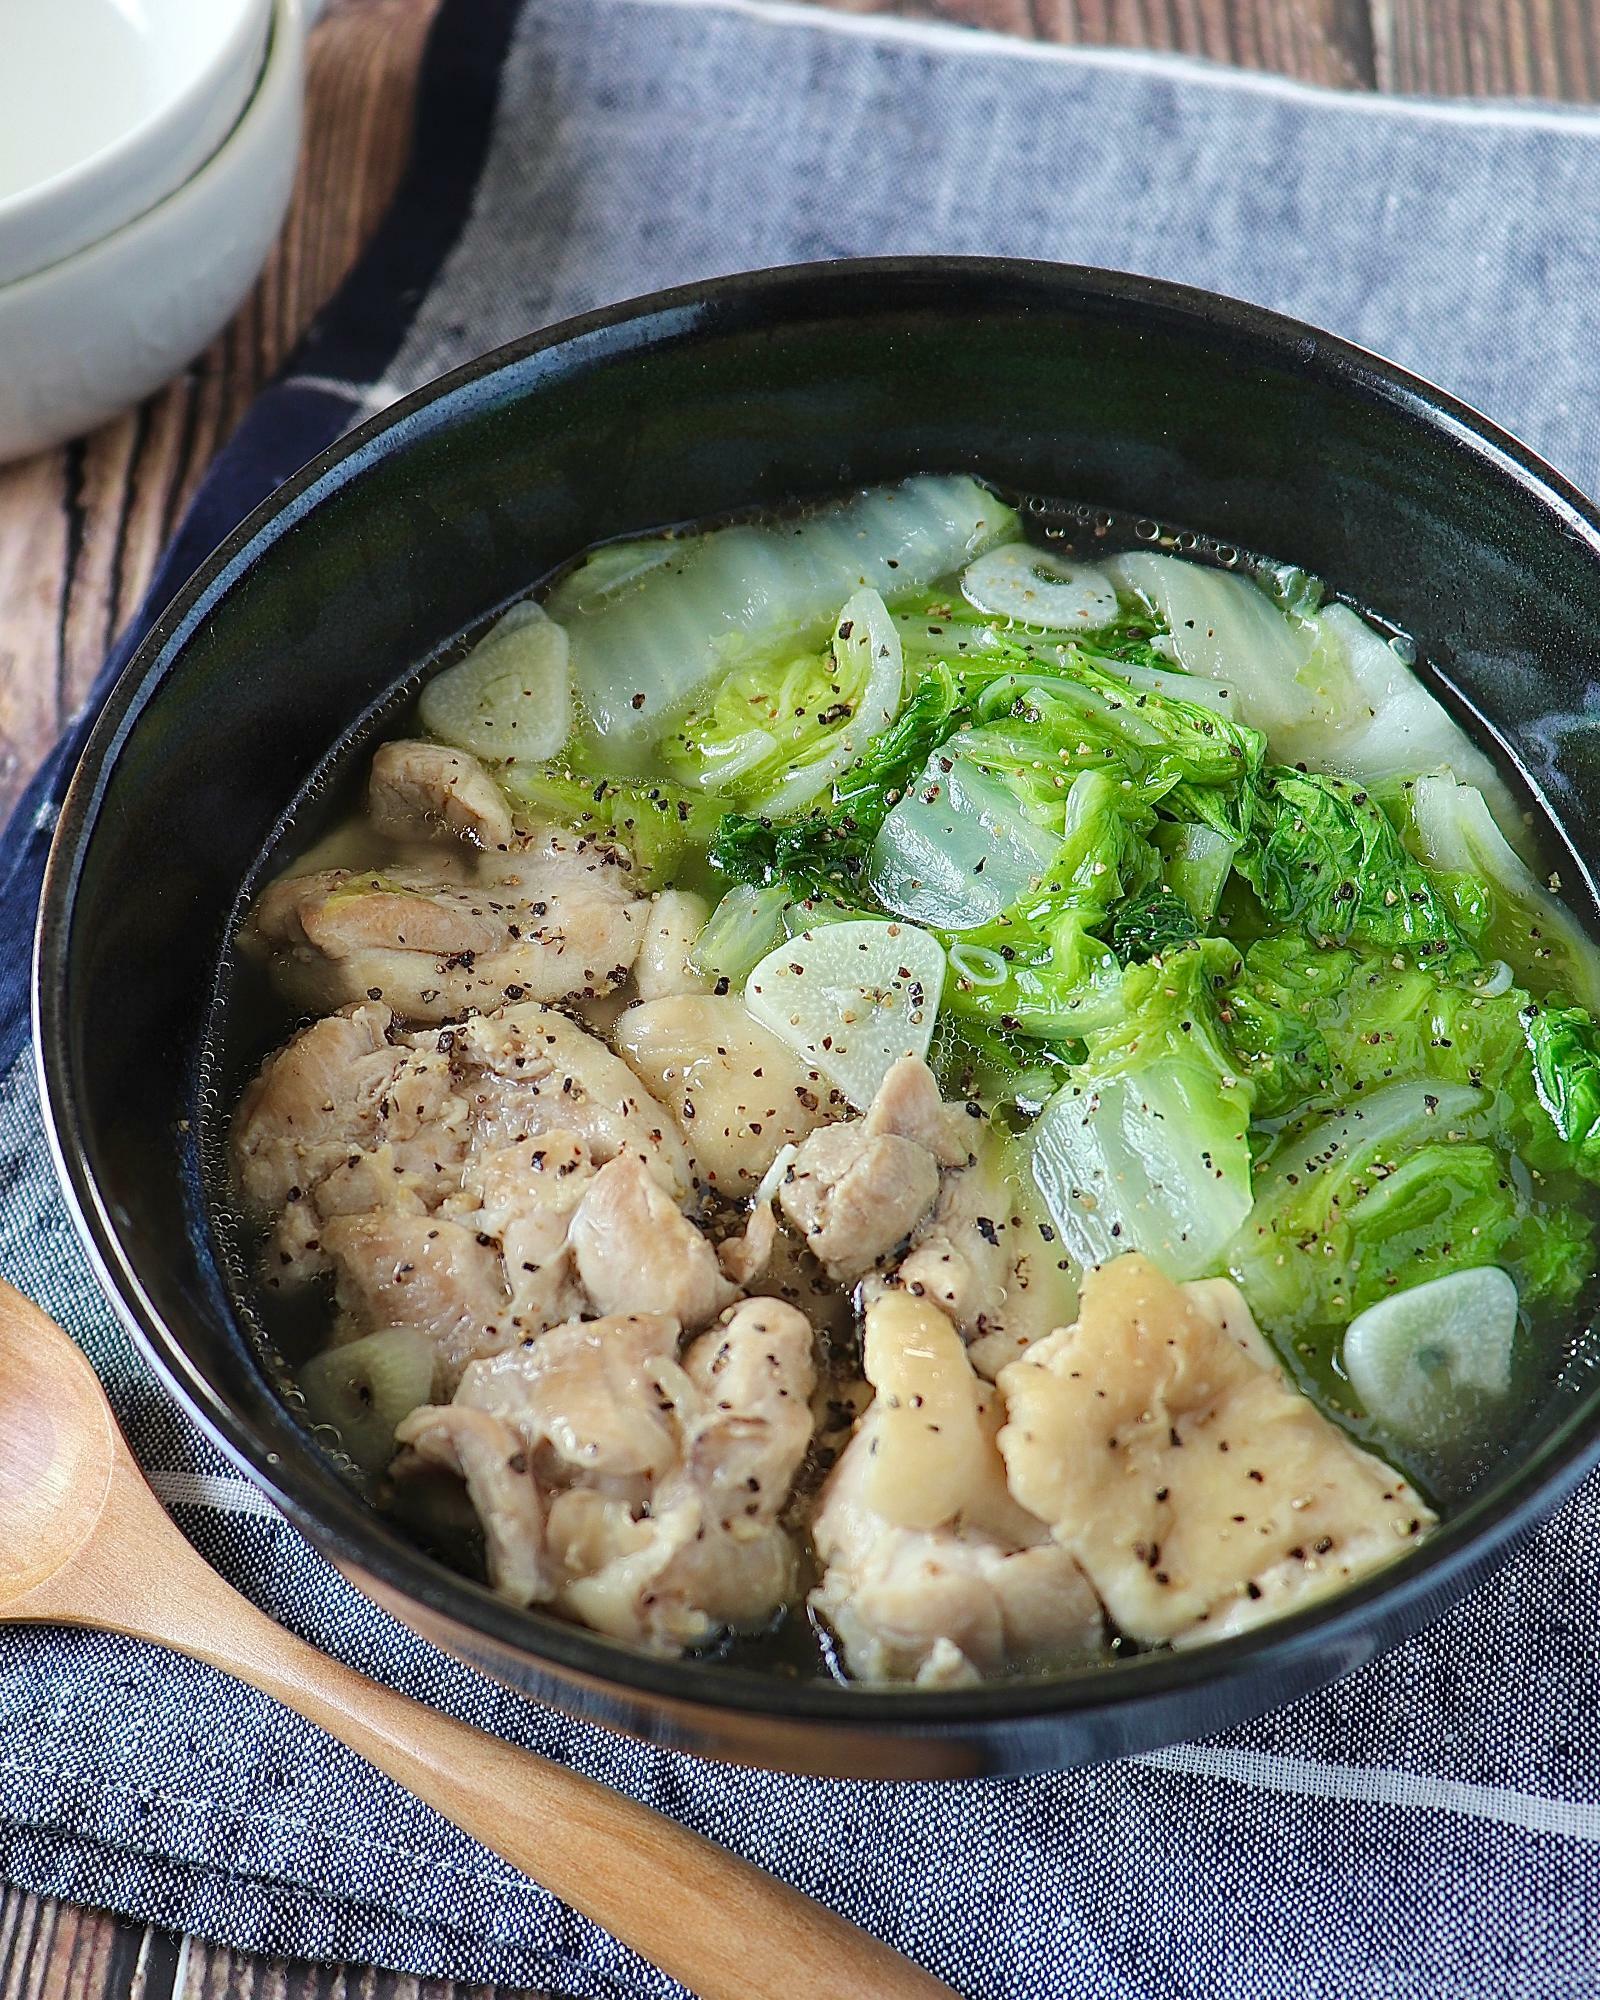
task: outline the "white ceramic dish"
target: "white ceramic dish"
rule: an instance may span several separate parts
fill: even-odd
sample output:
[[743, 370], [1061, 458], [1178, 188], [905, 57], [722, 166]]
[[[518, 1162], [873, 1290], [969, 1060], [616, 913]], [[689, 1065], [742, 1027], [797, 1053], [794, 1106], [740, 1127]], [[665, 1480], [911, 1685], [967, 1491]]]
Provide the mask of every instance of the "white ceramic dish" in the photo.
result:
[[214, 154], [236, 124], [259, 78], [272, 16], [271, 0], [0, 0], [0, 284], [32, 274], [115, 232], [184, 184]]
[[305, 28], [302, 0], [273, 0], [270, 44], [257, 89], [229, 137], [186, 185], [118, 231], [73, 255], [0, 290], [0, 460], [15, 458], [91, 428], [161, 385], [201, 350], [225, 324], [260, 273], [287, 206], [294, 178], [300, 129]]

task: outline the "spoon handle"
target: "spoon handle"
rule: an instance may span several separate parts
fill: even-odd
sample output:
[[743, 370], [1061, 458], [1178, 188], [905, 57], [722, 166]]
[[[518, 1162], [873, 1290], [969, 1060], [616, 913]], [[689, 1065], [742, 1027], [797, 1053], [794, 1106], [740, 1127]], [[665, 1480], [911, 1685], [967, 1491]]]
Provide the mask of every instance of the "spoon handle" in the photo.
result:
[[[208, 1663], [274, 1697], [348, 1746], [448, 1819], [678, 1980], [703, 2000], [952, 2000], [952, 1990], [831, 1910], [673, 1821], [591, 1779], [505, 1743], [362, 1676], [290, 1634], [227, 1585], [162, 1515], [163, 1532], [143, 1534], [138, 1571], [91, 1557], [73, 1571], [71, 1597], [54, 1615], [141, 1636]], [[131, 1518], [156, 1504], [130, 1463], [117, 1468]]]

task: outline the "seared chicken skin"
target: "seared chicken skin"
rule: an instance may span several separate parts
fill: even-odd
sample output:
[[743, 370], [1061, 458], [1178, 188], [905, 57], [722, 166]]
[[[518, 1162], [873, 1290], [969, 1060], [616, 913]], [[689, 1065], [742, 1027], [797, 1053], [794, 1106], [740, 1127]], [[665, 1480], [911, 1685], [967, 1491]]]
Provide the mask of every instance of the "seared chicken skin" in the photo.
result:
[[1223, 1279], [1176, 1285], [1144, 1258], [1130, 1253], [1087, 1275], [1078, 1322], [1036, 1345], [999, 1375], [1009, 1417], [999, 1440], [1013, 1492], [1081, 1563], [1121, 1631], [1144, 1642], [1184, 1643], [1243, 1631], [1350, 1583], [1403, 1553], [1435, 1522], [1431, 1509], [1399, 1474], [1352, 1442], [1287, 1381], [1236, 1287]]
[[812, 1530], [824, 1576], [810, 1603], [836, 1634], [851, 1674], [866, 1681], [913, 1680], [922, 1685], [959, 1684], [1021, 1664], [1041, 1665], [1091, 1657], [1106, 1644], [1100, 1602], [1076, 1561], [1011, 1497], [996, 1440], [1005, 1412], [998, 1392], [975, 1376], [955, 1326], [930, 1302], [891, 1291], [868, 1308], [864, 1368], [877, 1393], [822, 1493]]

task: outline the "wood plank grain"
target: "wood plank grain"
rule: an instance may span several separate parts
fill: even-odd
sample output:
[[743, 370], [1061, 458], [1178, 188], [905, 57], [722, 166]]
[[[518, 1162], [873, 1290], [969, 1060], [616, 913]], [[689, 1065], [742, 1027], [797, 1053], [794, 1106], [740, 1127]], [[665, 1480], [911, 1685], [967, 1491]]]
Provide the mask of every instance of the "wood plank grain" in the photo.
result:
[[511, 1988], [420, 1978], [370, 1967], [315, 1965], [278, 1958], [259, 1958], [11, 1888], [0, 1897], [0, 2000], [561, 2000], [557, 1995], [519, 1992]]
[[0, 2000], [133, 2000], [167, 2000], [181, 1944], [173, 1937], [115, 1917], [10, 1889], [0, 1899]]
[[1374, 56], [1378, 84], [1385, 90], [1467, 96], [1514, 96], [1589, 102], [1600, 98], [1600, 10], [1593, 0], [1372, 0]]
[[[367, 1967], [310, 1965], [278, 1959], [253, 1959], [196, 1941], [189, 1945], [171, 1991], [171, 2000], [559, 2000], [556, 1995], [515, 1994], [511, 1988], [429, 1980]], [[159, 2000], [153, 1993], [142, 2000]]]
[[1262, 0], [1031, 0], [1042, 36], [1062, 42], [1128, 45], [1186, 53], [1251, 68], [1279, 71], [1305, 81], [1345, 87], [1372, 87], [1376, 82], [1367, 0], [1301, 0], [1301, 4], [1262, 4]]
[[1371, 88], [1377, 81], [1368, 0], [830, 0], [853, 11], [883, 11], [979, 26], [1063, 44], [1135, 47], [1194, 55], [1251, 68], [1275, 70], [1307, 81], [1345, 87]]

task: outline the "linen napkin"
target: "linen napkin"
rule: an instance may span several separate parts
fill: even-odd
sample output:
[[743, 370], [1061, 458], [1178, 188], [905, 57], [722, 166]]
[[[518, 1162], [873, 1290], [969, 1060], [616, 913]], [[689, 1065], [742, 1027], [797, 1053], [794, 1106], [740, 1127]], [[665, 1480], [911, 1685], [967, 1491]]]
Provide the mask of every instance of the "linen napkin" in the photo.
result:
[[[1600, 230], [1600, 120], [1585, 114], [1346, 98], [1176, 61], [1060, 52], [954, 30], [726, 0], [446, 0], [424, 72], [416, 160], [392, 218], [348, 285], [216, 464], [157, 580], [152, 610], [256, 499], [349, 424], [452, 363], [558, 316], [656, 286], [752, 265], [878, 251], [1006, 252], [1122, 266], [1252, 297], [1384, 350], [1482, 406], [1592, 489], [1600, 482], [1600, 413], [1590, 392]], [[1514, 1562], [1424, 1635], [1324, 1694], [1217, 1740], [1083, 1772], [955, 1787], [821, 1782], [723, 1768], [610, 1736], [498, 1689], [409, 1635], [342, 1582], [187, 1425], [118, 1327], [75, 1243], [40, 1137], [22, 965], [45, 843], [83, 720], [37, 780], [0, 856], [0, 1265], [89, 1349], [156, 1488], [216, 1566], [295, 1631], [417, 1696], [624, 1787], [830, 1901], [979, 2000], [1536, 2000], [1600, 1993], [1600, 1488], [1588, 1485]], [[354, 1960], [618, 2000], [679, 1990], [305, 1725], [200, 1668], [92, 1633], [0, 1631], [0, 1873], [34, 1888], [271, 1953]]]

